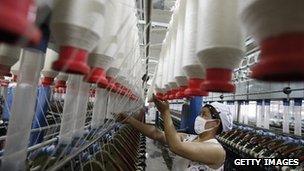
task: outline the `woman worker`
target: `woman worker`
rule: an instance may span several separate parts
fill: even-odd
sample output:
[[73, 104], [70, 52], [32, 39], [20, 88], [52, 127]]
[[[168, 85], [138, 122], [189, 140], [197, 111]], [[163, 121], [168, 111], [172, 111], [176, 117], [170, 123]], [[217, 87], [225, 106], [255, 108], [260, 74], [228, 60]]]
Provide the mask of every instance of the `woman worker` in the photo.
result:
[[153, 95], [153, 100], [158, 110], [162, 115], [164, 122], [164, 132], [151, 125], [148, 125], [138, 121], [132, 117], [128, 117], [124, 114], [120, 114], [118, 120], [122, 121], [131, 125], [145, 135], [150, 138], [167, 144], [172, 152], [178, 155], [174, 160], [172, 171], [218, 171], [222, 170], [226, 155], [224, 148], [222, 146], [215, 138], [219, 133], [226, 131], [231, 130], [232, 126], [232, 115], [228, 106], [217, 102], [210, 103], [204, 106], [200, 115], [198, 115], [195, 121], [194, 128], [197, 135], [191, 135], [177, 132], [174, 126], [170, 115], [169, 104], [167, 101], [160, 101]]

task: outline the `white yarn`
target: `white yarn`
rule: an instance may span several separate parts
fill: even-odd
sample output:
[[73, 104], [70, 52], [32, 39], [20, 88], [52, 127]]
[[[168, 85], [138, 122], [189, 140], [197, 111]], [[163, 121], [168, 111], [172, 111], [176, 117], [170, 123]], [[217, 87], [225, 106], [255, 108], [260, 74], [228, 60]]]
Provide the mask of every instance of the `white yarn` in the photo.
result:
[[176, 47], [175, 51], [176, 50], [174, 67], [174, 71], [173, 75], [174, 75], [176, 81], [177, 81], [177, 77], [181, 77], [185, 76], [183, 69], [182, 70], [183, 47], [185, 43], [184, 42], [184, 33], [185, 19], [185, 15], [186, 7], [185, 9], [186, 1], [187, 0], [180, 0], [179, 2], [178, 21], [177, 28]]
[[164, 47], [166, 48], [165, 51], [164, 61], [163, 70], [163, 76], [162, 87], [164, 88], [166, 84], [168, 84], [169, 69], [170, 65], [169, 67], [169, 62], [170, 58], [169, 60], [170, 49], [171, 45], [170, 47], [170, 42], [167, 43], [169, 44], [165, 44]]
[[169, 82], [169, 86], [171, 89], [175, 89], [178, 88], [178, 84], [175, 82]]
[[188, 81], [186, 76], [179, 76], [175, 77], [175, 78], [178, 85], [179, 86], [187, 86], [188, 85]]
[[71, 46], [83, 49], [91, 52], [98, 42], [102, 35], [101, 34], [100, 30], [103, 30], [104, 18], [104, 0], [56, 0], [53, 11], [50, 26], [54, 37], [57, 43], [61, 46]]
[[41, 73], [44, 77], [48, 77], [55, 78], [58, 74], [58, 72], [53, 70], [52, 67], [52, 63], [58, 59], [58, 54], [57, 52], [53, 50], [48, 48], [46, 52], [44, 66], [41, 72]]
[[220, 68], [233, 69], [239, 65], [240, 61], [244, 54], [244, 41], [243, 36], [241, 32], [239, 21], [237, 16], [238, 6], [238, 0], [233, 0], [229, 1], [225, 0], [206, 0], [202, 1], [199, 1], [198, 10], [198, 21], [197, 49], [197, 53], [199, 61], [201, 62], [204, 68]]
[[21, 51], [20, 59], [11, 67], [11, 73], [14, 75], [18, 76], [19, 74], [20, 65], [21, 61], [21, 57], [23, 52]]
[[158, 62], [158, 67], [156, 68], [157, 70], [155, 77], [155, 86], [158, 92], [160, 91], [160, 88], [162, 84], [162, 77], [163, 71], [162, 73], [163, 65], [163, 56], [160, 56], [159, 63]]
[[304, 13], [303, 9], [304, 5], [304, 0], [295, 0], [291, 1], [281, 0], [247, 0], [245, 1], [240, 1], [240, 17], [243, 25], [248, 34], [253, 36], [257, 41], [261, 41], [267, 38], [279, 35], [283, 33], [304, 32]]
[[170, 47], [170, 51], [169, 62], [168, 80], [169, 84], [171, 82], [175, 82], [174, 73], [174, 66], [176, 55], [176, 30], [174, 29], [171, 30], [172, 32]]
[[3, 44], [0, 44], [0, 64], [3, 65], [10, 67], [12, 67], [18, 60], [20, 56], [21, 50], [19, 47], [9, 45], [5, 44], [1, 43]]
[[197, 78], [204, 79], [205, 75], [205, 72], [203, 68], [200, 64], [196, 57], [196, 52], [195, 54], [196, 48], [197, 27], [198, 7], [198, 0], [187, 0], [185, 18], [185, 25], [184, 42], [185, 42], [183, 46], [183, 69], [188, 78]]

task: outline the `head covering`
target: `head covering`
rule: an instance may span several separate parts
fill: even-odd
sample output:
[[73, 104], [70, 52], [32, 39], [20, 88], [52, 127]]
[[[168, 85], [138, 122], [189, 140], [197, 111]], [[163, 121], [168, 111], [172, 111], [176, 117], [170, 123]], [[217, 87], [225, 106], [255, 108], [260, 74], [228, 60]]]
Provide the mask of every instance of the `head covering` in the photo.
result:
[[223, 104], [218, 102], [212, 102], [210, 105], [214, 107], [219, 113], [220, 111], [219, 115], [222, 123], [222, 130], [223, 128], [222, 132], [225, 132], [231, 130], [233, 126], [233, 119], [231, 110], [228, 105]]

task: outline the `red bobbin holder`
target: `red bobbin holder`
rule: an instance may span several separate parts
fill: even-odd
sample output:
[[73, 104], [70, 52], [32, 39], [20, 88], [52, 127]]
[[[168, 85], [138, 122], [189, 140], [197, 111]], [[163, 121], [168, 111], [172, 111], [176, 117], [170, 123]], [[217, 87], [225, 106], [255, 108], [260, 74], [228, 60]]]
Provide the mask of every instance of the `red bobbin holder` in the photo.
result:
[[176, 98], [179, 99], [186, 98], [187, 97], [184, 93], [184, 92], [187, 88], [187, 86], [182, 86], [178, 88], [178, 90], [176, 94]]
[[58, 80], [57, 82], [56, 80], [55, 87], [56, 88], [66, 88], [66, 81], [62, 80]]
[[220, 92], [231, 93], [235, 92], [235, 86], [232, 82], [232, 71], [231, 69], [213, 68], [208, 68], [210, 69], [206, 69], [206, 77], [205, 81], [201, 84], [201, 88], [209, 92]]
[[204, 81], [204, 79], [194, 78], [189, 78], [188, 81], [188, 87], [184, 92], [185, 96], [208, 96], [208, 92], [203, 90], [203, 88], [202, 90], [200, 86]]
[[164, 99], [164, 94], [162, 93], [158, 93], [160, 92], [156, 93], [156, 95], [157, 99], [162, 100]]
[[251, 77], [259, 80], [268, 81], [286, 82], [289, 81], [304, 81], [304, 33], [287, 33], [289, 34], [284, 34], [266, 39], [260, 43], [260, 47], [261, 51], [258, 63], [251, 68], [252, 72]]
[[115, 84], [114, 78], [110, 77], [106, 77], [108, 82], [108, 84], [107, 88], [109, 91], [116, 92], [117, 90]]
[[176, 93], [178, 92], [178, 89], [173, 89], [172, 88], [171, 93], [169, 97], [171, 101], [172, 100], [177, 99]]
[[90, 67], [87, 65], [88, 53], [87, 51], [82, 49], [69, 46], [63, 46], [60, 48], [59, 59], [53, 63], [52, 68], [57, 71], [60, 71], [68, 73], [85, 75], [89, 73], [90, 71]]
[[42, 85], [45, 86], [49, 86], [53, 84], [54, 78], [50, 77], [43, 77], [42, 81], [41, 82]]
[[116, 93], [123, 95], [124, 93], [123, 92], [122, 85], [121, 84], [116, 82], [115, 84], [117, 92], [116, 90]]
[[86, 82], [90, 83], [94, 83], [98, 84], [99, 87], [103, 88], [107, 88], [108, 84], [108, 80], [106, 78], [106, 71], [102, 68], [95, 67], [90, 70], [89, 74], [87, 74], [85, 78], [84, 78]]

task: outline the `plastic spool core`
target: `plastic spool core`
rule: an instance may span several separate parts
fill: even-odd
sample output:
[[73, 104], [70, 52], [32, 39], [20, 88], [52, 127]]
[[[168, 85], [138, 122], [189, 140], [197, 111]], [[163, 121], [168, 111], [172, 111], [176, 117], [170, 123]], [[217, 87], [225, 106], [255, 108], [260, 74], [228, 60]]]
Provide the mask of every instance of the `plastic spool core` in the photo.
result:
[[208, 68], [210, 69], [206, 69], [206, 80], [201, 84], [201, 88], [209, 92], [235, 92], [235, 85], [231, 82], [232, 76], [232, 70], [228, 69], [216, 68]]
[[201, 89], [201, 84], [204, 83], [204, 79], [194, 78], [189, 78], [188, 81], [188, 87], [184, 92], [185, 95], [188, 96], [208, 96], [208, 92], [207, 91], [203, 91], [206, 89]]
[[54, 78], [50, 77], [44, 77], [42, 80], [41, 84], [44, 86], [48, 86], [52, 85], [52, 84], [54, 80]]
[[85, 80], [90, 83], [97, 83], [100, 87], [105, 88], [107, 88], [108, 84], [108, 80], [106, 78], [106, 72], [103, 68], [99, 68], [95, 67], [91, 69], [90, 73], [86, 76]]
[[0, 63], [0, 75], [2, 76], [6, 76], [10, 77], [11, 75], [10, 71], [10, 67], [5, 65], [1, 65]]
[[41, 33], [39, 29], [32, 23], [27, 19], [28, 15], [29, 9], [33, 2], [32, 0], [21, 0], [17, 2], [16, 1], [8, 0], [1, 0], [0, 11], [0, 42], [5, 42], [13, 44], [19, 42], [26, 41], [30, 41], [26, 44], [35, 45], [37, 45], [39, 42], [41, 38]]
[[62, 71], [67, 73], [80, 74], [84, 75], [89, 73], [90, 72], [90, 68], [87, 64], [88, 52], [85, 50], [73, 47], [67, 46], [63, 46], [60, 48], [59, 59], [53, 63], [52, 68], [53, 69], [58, 71]]
[[260, 46], [261, 48], [261, 52], [258, 63], [252, 67], [252, 72], [251, 77], [261, 80], [268, 81], [304, 81], [304, 33], [290, 33], [288, 34], [283, 34], [279, 36], [269, 38], [261, 42]]

